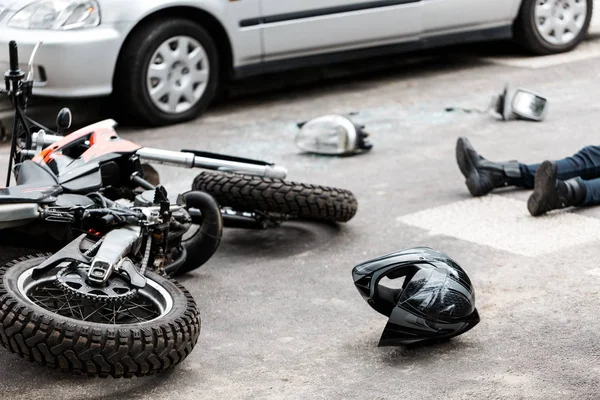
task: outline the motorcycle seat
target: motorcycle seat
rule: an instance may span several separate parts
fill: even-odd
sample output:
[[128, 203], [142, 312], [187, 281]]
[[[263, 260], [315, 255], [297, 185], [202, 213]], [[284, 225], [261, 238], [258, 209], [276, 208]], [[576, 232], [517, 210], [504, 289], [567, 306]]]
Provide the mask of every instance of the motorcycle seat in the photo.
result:
[[17, 182], [17, 186], [0, 189], [0, 204], [29, 203], [45, 204], [56, 201], [56, 196], [62, 192], [62, 189], [53, 173], [42, 166], [28, 160], [15, 166], [15, 173]]

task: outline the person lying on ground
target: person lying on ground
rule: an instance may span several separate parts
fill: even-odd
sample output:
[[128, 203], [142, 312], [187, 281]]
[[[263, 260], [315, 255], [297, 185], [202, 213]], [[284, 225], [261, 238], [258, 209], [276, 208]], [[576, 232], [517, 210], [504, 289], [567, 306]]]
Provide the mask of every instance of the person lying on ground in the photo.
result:
[[600, 205], [600, 146], [587, 146], [574, 155], [560, 160], [552, 161], [545, 161], [540, 164], [525, 164], [517, 161], [495, 162], [486, 159], [477, 153], [466, 137], [460, 137], [457, 142], [456, 149], [456, 157], [460, 170], [466, 179], [466, 186], [473, 197], [483, 196], [498, 188], [511, 186], [530, 189], [534, 190], [527, 203], [528, 209], [531, 215], [538, 216], [553, 210], [574, 206], [589, 206]]

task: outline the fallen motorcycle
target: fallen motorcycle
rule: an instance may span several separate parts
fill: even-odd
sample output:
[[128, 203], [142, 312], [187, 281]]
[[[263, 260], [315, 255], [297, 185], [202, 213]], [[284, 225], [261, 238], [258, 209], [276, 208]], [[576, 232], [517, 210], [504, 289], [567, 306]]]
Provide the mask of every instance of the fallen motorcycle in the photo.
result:
[[[169, 277], [194, 270], [210, 259], [219, 246], [224, 225], [246, 228], [263, 228], [295, 217], [347, 222], [356, 213], [356, 200], [350, 192], [338, 189], [285, 182], [286, 170], [271, 163], [196, 151], [177, 152], [143, 147], [119, 137], [113, 120], [106, 120], [66, 135], [71, 119], [70, 111], [63, 109], [58, 116], [56, 133], [25, 115], [33, 88], [33, 61], [37, 48], [32, 52], [28, 77], [19, 69], [17, 43], [10, 42], [10, 68], [5, 75], [6, 90], [0, 90], [13, 102], [15, 114], [6, 187], [0, 189], [0, 244], [31, 248], [32, 254], [0, 267], [0, 343], [11, 351], [29, 360], [68, 372], [91, 375], [121, 377], [142, 376], [162, 371], [179, 363], [191, 352], [200, 334], [200, 318], [197, 306], [190, 294]], [[202, 173], [196, 178], [191, 191], [170, 199], [165, 189], [149, 176], [148, 162], [214, 170], [218, 172]], [[33, 253], [37, 249], [49, 249], [51, 254]], [[13, 173], [17, 185], [10, 186]]]
[[[0, 343], [9, 350], [31, 361], [73, 373], [102, 376], [126, 377], [153, 374], [178, 364], [190, 354], [200, 335], [200, 317], [197, 305], [188, 291], [168, 276], [195, 268], [210, 258], [219, 246], [222, 230], [222, 220], [218, 204], [209, 194], [190, 191], [171, 201], [163, 186], [155, 187], [144, 179], [144, 170], [136, 153], [141, 147], [118, 137], [110, 121], [99, 123], [64, 137], [56, 137], [48, 148], [44, 146], [45, 131], [30, 132], [36, 125], [24, 115], [33, 85], [31, 73], [27, 78], [19, 68], [16, 42], [10, 42], [10, 69], [5, 75], [6, 91], [16, 110], [6, 188], [0, 189], [0, 230], [3, 244], [13, 241], [17, 246], [33, 249], [59, 243], [54, 254], [31, 254], [0, 267]], [[58, 119], [63, 128], [69, 124], [69, 112], [62, 112]], [[13, 161], [16, 186], [10, 186]]]

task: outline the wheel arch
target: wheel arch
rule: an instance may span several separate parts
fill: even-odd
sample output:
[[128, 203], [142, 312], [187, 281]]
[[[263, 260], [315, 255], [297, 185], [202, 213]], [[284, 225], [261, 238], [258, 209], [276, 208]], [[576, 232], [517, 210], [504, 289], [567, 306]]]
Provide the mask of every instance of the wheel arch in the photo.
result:
[[219, 55], [221, 79], [231, 79], [233, 70], [233, 49], [230, 38], [223, 24], [212, 14], [200, 8], [188, 6], [174, 6], [154, 11], [136, 23], [127, 35], [120, 48], [112, 78], [113, 91], [114, 93], [118, 78], [117, 73], [120, 68], [123, 52], [129, 42], [139, 30], [150, 24], [163, 20], [175, 18], [179, 18], [186, 19], [201, 26], [207, 31], [214, 41]]
[[512, 24], [514, 24], [519, 16], [520, 15], [522, 6], [525, 1], [526, 0], [513, 0], [510, 4], [512, 3], [510, 13], [510, 18], [512, 22]]

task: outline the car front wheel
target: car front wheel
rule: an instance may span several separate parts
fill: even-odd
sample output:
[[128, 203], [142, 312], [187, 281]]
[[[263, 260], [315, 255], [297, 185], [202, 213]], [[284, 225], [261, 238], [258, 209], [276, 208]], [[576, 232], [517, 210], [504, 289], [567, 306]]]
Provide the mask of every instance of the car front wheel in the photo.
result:
[[124, 47], [118, 69], [115, 90], [128, 111], [140, 122], [151, 125], [163, 125], [183, 122], [199, 116], [214, 98], [219, 80], [219, 64], [217, 48], [211, 37], [201, 26], [184, 19], [173, 19], [148, 24], [135, 32], [128, 40]]
[[528, 50], [536, 54], [543, 55], [565, 52], [574, 49], [586, 36], [591, 22], [594, 0], [523, 0], [519, 16], [515, 22], [514, 31], [517, 42]]

